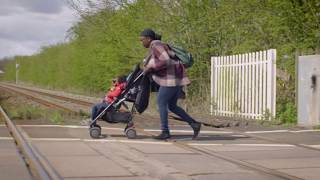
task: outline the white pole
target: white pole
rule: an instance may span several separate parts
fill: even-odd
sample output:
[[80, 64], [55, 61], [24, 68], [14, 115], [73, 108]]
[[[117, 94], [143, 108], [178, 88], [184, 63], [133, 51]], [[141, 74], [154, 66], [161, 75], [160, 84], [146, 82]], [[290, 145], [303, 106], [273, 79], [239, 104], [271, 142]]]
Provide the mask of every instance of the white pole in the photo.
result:
[[16, 61], [16, 84], [18, 84], [18, 75], [19, 69], [19, 65]]

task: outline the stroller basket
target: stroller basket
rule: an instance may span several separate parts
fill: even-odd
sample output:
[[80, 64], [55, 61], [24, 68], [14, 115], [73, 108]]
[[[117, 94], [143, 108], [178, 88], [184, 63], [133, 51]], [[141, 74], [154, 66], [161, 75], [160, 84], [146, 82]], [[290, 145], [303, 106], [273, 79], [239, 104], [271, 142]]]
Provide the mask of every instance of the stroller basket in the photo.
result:
[[113, 111], [109, 111], [107, 112], [106, 112], [102, 118], [104, 120], [110, 123], [127, 123], [131, 121], [133, 117], [132, 118], [132, 113], [130, 112], [125, 112]]

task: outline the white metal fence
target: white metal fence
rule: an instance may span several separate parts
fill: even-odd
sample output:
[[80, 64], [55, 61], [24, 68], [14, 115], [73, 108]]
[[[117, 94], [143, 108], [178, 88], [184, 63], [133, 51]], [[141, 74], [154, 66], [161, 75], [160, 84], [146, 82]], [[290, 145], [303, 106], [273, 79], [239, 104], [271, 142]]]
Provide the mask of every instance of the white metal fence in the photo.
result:
[[232, 116], [256, 119], [266, 118], [270, 119], [270, 117], [275, 116], [276, 108], [276, 49], [270, 49], [271, 50], [236, 55], [216, 57], [211, 57], [211, 114], [218, 116]]

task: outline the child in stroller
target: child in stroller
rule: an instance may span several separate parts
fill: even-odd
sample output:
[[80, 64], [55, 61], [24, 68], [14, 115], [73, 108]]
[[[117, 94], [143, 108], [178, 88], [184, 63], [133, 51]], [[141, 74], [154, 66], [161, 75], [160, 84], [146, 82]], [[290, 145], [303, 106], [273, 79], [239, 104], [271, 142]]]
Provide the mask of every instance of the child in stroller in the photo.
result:
[[90, 127], [89, 131], [92, 138], [101, 138], [101, 126], [97, 125], [97, 120], [101, 120], [105, 121], [109, 123], [125, 123], [126, 125], [124, 130], [127, 137], [131, 139], [136, 137], [136, 131], [134, 127], [133, 119], [134, 105], [132, 107], [131, 111], [124, 112], [119, 109], [123, 106], [128, 110], [128, 105], [127, 107], [126, 102], [134, 103], [138, 92], [138, 87], [140, 80], [143, 75], [141, 70], [138, 65], [137, 65], [132, 73], [126, 78], [123, 76], [118, 77], [116, 81], [113, 83], [113, 87], [109, 90], [104, 99], [102, 103], [96, 104], [92, 109], [92, 119], [90, 123]]
[[112, 86], [106, 94], [105, 97], [102, 102], [94, 105], [91, 112], [91, 119], [92, 121], [97, 117], [99, 113], [116, 99], [121, 93], [123, 91], [126, 84], [126, 77], [124, 76], [120, 76], [115, 79], [113, 79], [113, 83]]

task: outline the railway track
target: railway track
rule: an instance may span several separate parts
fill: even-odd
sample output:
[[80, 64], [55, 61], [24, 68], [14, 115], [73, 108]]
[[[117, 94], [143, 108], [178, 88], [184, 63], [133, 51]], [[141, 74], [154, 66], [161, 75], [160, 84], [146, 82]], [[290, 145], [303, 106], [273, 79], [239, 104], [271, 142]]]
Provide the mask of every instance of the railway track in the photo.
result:
[[86, 100], [82, 100], [74, 98], [72, 98], [65, 96], [54, 94], [46, 92], [33, 89], [19, 86], [11, 84], [6, 83], [6, 84], [1, 83], [0, 86], [2, 85], [6, 85], [1, 87], [9, 87], [13, 88], [13, 91], [16, 88], [30, 92], [31, 92], [42, 95], [49, 97], [50, 97], [61, 100], [66, 101], [73, 103], [78, 104], [85, 106], [91, 106], [95, 103], [92, 101]]
[[[302, 179], [295, 176], [290, 175], [279, 171], [254, 164], [243, 161], [220, 154], [221, 153], [206, 150], [199, 147], [195, 147], [185, 142], [181, 141], [172, 141], [168, 140], [174, 145], [186, 149], [190, 151], [198, 153], [208, 157], [208, 158], [212, 157], [222, 159], [245, 168], [276, 177], [283, 179]], [[30, 95], [30, 93], [38, 93], [38, 91], [28, 88], [9, 85], [0, 84], [0, 87], [9, 90], [22, 94], [28, 97], [32, 96], [33, 100], [37, 99], [36, 101], [45, 105], [69, 111], [74, 111], [79, 112], [70, 106], [62, 105], [56, 102], [53, 102], [49, 100], [45, 100], [33, 95]], [[53, 98], [57, 98], [57, 99], [65, 101], [69, 103], [77, 103], [81, 104], [85, 108], [90, 109], [93, 103], [92, 102], [76, 99], [70, 97], [62, 96], [54, 94], [39, 92], [39, 94]], [[255, 135], [246, 134], [240, 131], [236, 132], [242, 135], [259, 139], [271, 142], [283, 143], [313, 150], [320, 151], [320, 149], [314, 148], [307, 146], [281, 141], [281, 142], [277, 140], [263, 137]], [[150, 136], [154, 136], [154, 133], [145, 131], [142, 129], [137, 129], [139, 134]]]
[[1, 88], [10, 92], [14, 92], [22, 95], [34, 101], [44, 105], [51, 108], [59, 109], [71, 112], [77, 112], [81, 111], [88, 112], [88, 107], [92, 106], [93, 104], [92, 102], [68, 97], [66, 96], [58, 95], [50, 93], [39, 91], [32, 89], [13, 85], [9, 84], [0, 83], [0, 88]]

